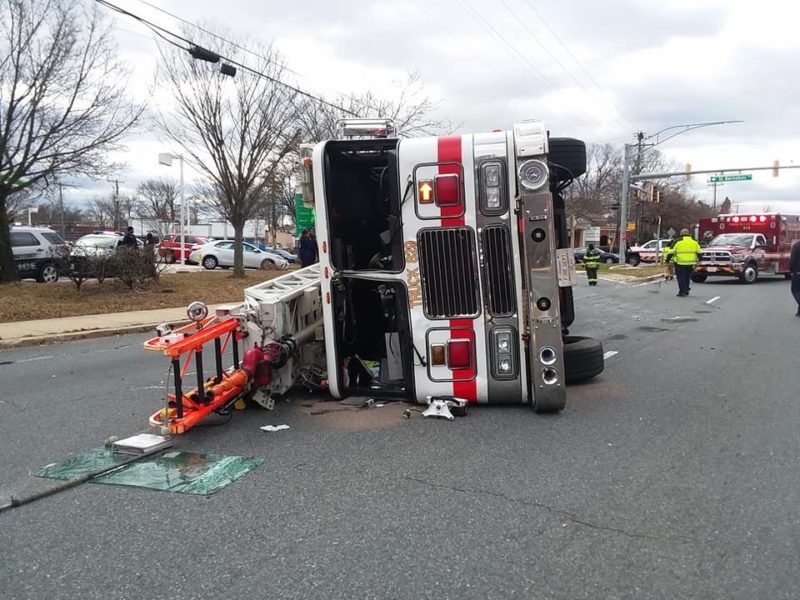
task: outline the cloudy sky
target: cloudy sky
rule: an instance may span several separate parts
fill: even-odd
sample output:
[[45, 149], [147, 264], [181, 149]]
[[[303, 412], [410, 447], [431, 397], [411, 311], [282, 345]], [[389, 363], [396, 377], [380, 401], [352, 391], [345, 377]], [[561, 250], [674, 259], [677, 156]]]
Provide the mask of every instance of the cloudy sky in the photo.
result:
[[[177, 32], [184, 24], [154, 7], [216, 31], [247, 46], [259, 41], [274, 44], [287, 59], [287, 81], [313, 93], [331, 97], [339, 93], [371, 91], [391, 98], [397, 82], [416, 71], [424, 82], [426, 94], [438, 101], [438, 115], [460, 125], [459, 132], [481, 132], [530, 118], [544, 119], [553, 135], [579, 137], [589, 142], [621, 144], [634, 141], [635, 131], [651, 134], [672, 126], [723, 120], [745, 121], [686, 132], [658, 146], [664, 154], [680, 164], [691, 163], [694, 169], [760, 167], [800, 163], [800, 78], [796, 77], [800, 60], [800, 5], [784, 1], [700, 0], [607, 0], [598, 3], [587, 0], [306, 0], [300, 3], [283, 0], [115, 0], [117, 5]], [[784, 171], [775, 179], [770, 171], [754, 172], [751, 182], [729, 183], [717, 189], [719, 201], [727, 195], [741, 211], [769, 209], [800, 212], [800, 169]], [[157, 65], [157, 47], [149, 31], [135, 21], [109, 12], [116, 26], [121, 55], [135, 67], [130, 89], [144, 91]], [[130, 142], [121, 189], [132, 189], [144, 178], [167, 174], [157, 163], [157, 153], [171, 150], [152, 133]], [[711, 203], [712, 191], [705, 175], [696, 175], [692, 184], [697, 198]], [[74, 190], [74, 197], [103, 193], [107, 183], [92, 190]], [[155, 94], [153, 108], [163, 108], [170, 98]]]

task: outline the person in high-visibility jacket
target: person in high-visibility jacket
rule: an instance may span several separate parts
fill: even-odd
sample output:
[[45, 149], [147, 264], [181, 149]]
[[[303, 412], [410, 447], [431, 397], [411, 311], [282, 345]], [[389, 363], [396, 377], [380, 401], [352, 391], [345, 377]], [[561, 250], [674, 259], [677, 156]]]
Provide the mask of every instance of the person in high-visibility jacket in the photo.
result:
[[599, 267], [601, 254], [595, 248], [593, 244], [589, 244], [587, 251], [583, 258], [583, 262], [587, 274], [587, 278], [590, 286], [594, 286], [597, 285], [597, 271]]
[[675, 273], [673, 258], [674, 252], [672, 248], [675, 241], [671, 240], [665, 243], [662, 249], [661, 256], [661, 262], [665, 268], [664, 276], [665, 280], [670, 280], [674, 279]]
[[690, 284], [690, 277], [702, 248], [697, 241], [693, 239], [687, 229], [681, 230], [681, 238], [673, 245], [672, 250], [679, 290], [678, 297], [689, 296]]

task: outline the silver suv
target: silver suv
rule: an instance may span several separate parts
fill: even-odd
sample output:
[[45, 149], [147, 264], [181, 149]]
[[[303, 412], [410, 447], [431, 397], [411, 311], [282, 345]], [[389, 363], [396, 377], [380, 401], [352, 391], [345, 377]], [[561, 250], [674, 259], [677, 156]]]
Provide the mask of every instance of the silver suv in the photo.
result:
[[59, 278], [58, 263], [58, 257], [63, 255], [67, 247], [66, 243], [59, 233], [48, 228], [40, 227], [12, 227], [10, 231], [10, 239], [17, 270], [21, 278], [35, 278], [37, 282], [48, 283], [56, 282]]

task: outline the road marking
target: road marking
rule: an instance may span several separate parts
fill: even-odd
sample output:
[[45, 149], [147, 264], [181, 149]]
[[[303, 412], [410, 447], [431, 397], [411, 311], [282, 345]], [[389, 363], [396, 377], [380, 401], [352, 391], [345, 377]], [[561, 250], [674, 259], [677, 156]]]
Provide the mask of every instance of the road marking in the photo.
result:
[[706, 304], [711, 304], [720, 299], [720, 296], [717, 296], [707, 301]]
[[663, 282], [664, 280], [662, 276], [657, 277], [659, 278], [655, 278], [645, 282], [634, 285], [632, 286], [637, 288], [640, 287], [657, 283]]
[[618, 354], [618, 351], [606, 351], [603, 356], [604, 360], [606, 360]]
[[45, 356], [35, 357], [27, 359], [23, 359], [14, 361], [13, 362], [17, 363], [21, 363], [30, 362], [54, 358], [53, 354], [48, 356]]

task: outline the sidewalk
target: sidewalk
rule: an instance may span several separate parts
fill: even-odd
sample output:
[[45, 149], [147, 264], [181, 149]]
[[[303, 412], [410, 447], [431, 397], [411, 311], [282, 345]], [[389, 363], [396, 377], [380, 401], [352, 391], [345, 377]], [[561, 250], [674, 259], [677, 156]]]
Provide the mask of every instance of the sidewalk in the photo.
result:
[[188, 321], [185, 307], [176, 308], [81, 316], [50, 319], [0, 323], [0, 349], [13, 347], [37, 345], [47, 343], [137, 332], [153, 331], [158, 324], [168, 322], [177, 325]]

